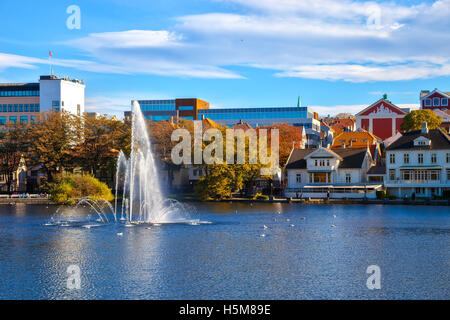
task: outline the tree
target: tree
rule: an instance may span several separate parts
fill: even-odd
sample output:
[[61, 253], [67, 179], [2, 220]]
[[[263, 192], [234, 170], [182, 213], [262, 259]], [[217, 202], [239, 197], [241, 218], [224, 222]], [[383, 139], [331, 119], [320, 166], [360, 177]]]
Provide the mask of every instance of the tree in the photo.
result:
[[401, 126], [401, 130], [406, 131], [417, 130], [421, 130], [423, 122], [427, 122], [428, 129], [436, 129], [440, 127], [442, 121], [441, 117], [437, 116], [432, 110], [421, 109], [419, 110], [414, 110], [410, 112], [403, 118], [403, 122]]
[[12, 192], [12, 185], [14, 174], [17, 170], [21, 161], [27, 153], [28, 146], [27, 135], [27, 126], [23, 124], [8, 124], [3, 132], [0, 133], [0, 174], [5, 176], [6, 183], [8, 192]]
[[61, 112], [50, 112], [41, 114], [40, 119], [34, 124], [29, 127], [28, 133], [30, 144], [29, 155], [33, 164], [41, 164], [47, 174], [49, 182], [52, 182], [55, 174], [62, 172], [63, 168], [72, 165], [70, 150], [81, 141], [81, 122], [78, 117], [67, 112], [63, 111]]
[[75, 166], [81, 167], [85, 171], [95, 176], [99, 170], [105, 170], [111, 172], [115, 170], [116, 162], [119, 151], [128, 149], [129, 139], [125, 138], [130, 134], [127, 124], [114, 118], [103, 116], [94, 116], [86, 114], [79, 120], [83, 122], [81, 126], [82, 134], [82, 138], [76, 146], [71, 151]]

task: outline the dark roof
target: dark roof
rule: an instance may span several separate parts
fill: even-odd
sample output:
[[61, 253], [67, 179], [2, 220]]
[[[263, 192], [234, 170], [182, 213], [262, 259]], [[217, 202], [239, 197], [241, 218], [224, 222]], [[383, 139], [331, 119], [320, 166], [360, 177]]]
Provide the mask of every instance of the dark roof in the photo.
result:
[[[366, 155], [367, 149], [365, 148], [350, 148], [346, 149], [333, 149], [332, 151], [344, 159], [340, 164], [339, 168], [361, 168]], [[285, 168], [288, 169], [306, 169], [306, 162], [305, 157], [317, 149], [294, 149]]]
[[289, 158], [288, 162], [285, 167], [287, 169], [306, 169], [306, 161], [304, 158], [311, 153], [317, 149], [294, 149], [291, 154]]
[[371, 167], [367, 173], [367, 174], [376, 175], [384, 175], [386, 172], [386, 167], [384, 166], [374, 166], [372, 167]]
[[[404, 135], [394, 142], [386, 149], [387, 151], [396, 150], [408, 149], [423, 150], [429, 150], [450, 149], [450, 138], [445, 132], [440, 129], [432, 129], [427, 133], [423, 133], [419, 130], [410, 131], [403, 134]], [[425, 137], [431, 140], [431, 146], [414, 146], [414, 140], [421, 136]]]

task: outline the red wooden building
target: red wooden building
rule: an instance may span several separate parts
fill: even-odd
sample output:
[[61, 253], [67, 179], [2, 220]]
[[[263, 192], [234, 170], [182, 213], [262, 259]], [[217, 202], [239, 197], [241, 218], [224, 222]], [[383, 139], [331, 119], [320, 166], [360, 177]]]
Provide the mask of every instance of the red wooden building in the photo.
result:
[[384, 140], [394, 135], [398, 132], [403, 121], [403, 117], [409, 112], [409, 109], [399, 108], [384, 97], [363, 110], [356, 115], [356, 124], [357, 128], [361, 128], [366, 130], [378, 137]]
[[438, 109], [443, 110], [450, 109], [449, 106], [450, 92], [442, 92], [437, 89], [436, 89], [432, 91], [424, 91], [426, 90], [421, 91], [420, 98], [420, 102], [422, 110], [423, 109], [429, 109], [433, 110]]

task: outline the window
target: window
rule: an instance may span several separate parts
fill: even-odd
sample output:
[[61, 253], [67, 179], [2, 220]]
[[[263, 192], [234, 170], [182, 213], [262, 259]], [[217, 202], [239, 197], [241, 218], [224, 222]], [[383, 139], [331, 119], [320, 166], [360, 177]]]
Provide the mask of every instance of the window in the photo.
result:
[[315, 166], [318, 166], [318, 160], [315, 160]]
[[330, 160], [327, 160], [327, 166], [330, 166]]
[[61, 101], [61, 106], [64, 106], [64, 101]]
[[31, 124], [35, 124], [37, 121], [37, 117], [35, 116], [31, 116]]
[[419, 164], [423, 164], [423, 155], [424, 154], [420, 153], [418, 155], [418, 162]]
[[20, 123], [23, 124], [27, 124], [28, 122], [28, 117], [26, 116], [21, 116], [20, 119]]
[[441, 106], [448, 106], [448, 98], [442, 98], [441, 101]]
[[404, 155], [404, 162], [405, 164], [409, 164], [409, 155], [410, 154], [406, 153]]
[[11, 116], [13, 117], [9, 117], [9, 122], [15, 124], [17, 123], [17, 117], [15, 116]]
[[450, 169], [445, 170], [447, 171], [447, 180], [450, 181]]
[[439, 106], [440, 104], [440, 99], [438, 98], [433, 98], [433, 106]]
[[52, 107], [59, 107], [60, 106], [60, 102], [58, 100], [54, 100], [53, 102], [52, 100]]
[[8, 112], [12, 112], [13, 110], [13, 105], [9, 104], [8, 107]]
[[0, 125], [5, 125], [6, 123], [6, 117], [0, 117]]
[[29, 106], [30, 105], [26, 104], [24, 106], [24, 112], [28, 112], [29, 110]]
[[431, 163], [436, 163], [437, 161], [437, 156], [434, 152], [432, 155], [431, 153]]
[[301, 174], [296, 174], [296, 181], [299, 185], [301, 182]]
[[81, 108], [80, 104], [77, 104], [77, 115], [80, 116], [81, 114]]
[[349, 184], [351, 183], [351, 174], [350, 173], [346, 173], [346, 183]]
[[18, 112], [18, 106], [16, 103], [14, 106], [14, 112]]
[[19, 107], [19, 112], [23, 112], [23, 104], [20, 104]]
[[446, 156], [446, 163], [450, 163], [450, 153], [447, 153]]
[[395, 154], [391, 153], [390, 156], [390, 162], [391, 164], [395, 164]]
[[5, 103], [3, 106], [3, 112], [7, 112], [8, 107]]
[[431, 106], [432, 104], [432, 100], [430, 98], [426, 98], [428, 99], [425, 99], [425, 106]]
[[35, 104], [35, 112], [39, 112], [40, 108], [40, 105], [39, 104]]
[[192, 106], [180, 106], [179, 105], [178, 110], [182, 111], [187, 110], [194, 110], [194, 107]]
[[390, 169], [389, 172], [389, 179], [391, 180], [395, 180], [396, 178], [396, 170], [394, 169]]

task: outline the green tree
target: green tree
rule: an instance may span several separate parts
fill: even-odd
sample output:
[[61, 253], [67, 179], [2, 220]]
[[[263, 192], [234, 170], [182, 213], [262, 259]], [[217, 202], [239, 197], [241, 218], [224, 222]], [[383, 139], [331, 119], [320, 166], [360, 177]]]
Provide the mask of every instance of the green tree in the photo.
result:
[[401, 126], [401, 130], [405, 131], [420, 130], [422, 127], [423, 122], [426, 122], [429, 129], [436, 129], [440, 127], [442, 121], [441, 117], [437, 116], [432, 110], [421, 109], [419, 110], [414, 110], [410, 112], [403, 118], [403, 122]]

